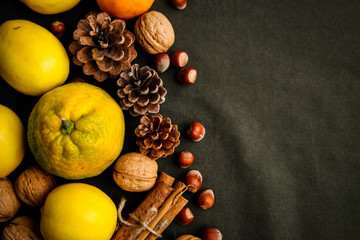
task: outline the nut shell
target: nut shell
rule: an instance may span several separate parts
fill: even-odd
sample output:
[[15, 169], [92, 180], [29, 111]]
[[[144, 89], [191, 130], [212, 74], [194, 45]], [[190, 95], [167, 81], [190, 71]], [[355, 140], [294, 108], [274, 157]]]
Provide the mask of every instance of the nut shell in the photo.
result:
[[35, 219], [25, 216], [19, 216], [14, 219], [4, 228], [1, 236], [1, 240], [30, 240], [28, 239], [35, 240], [43, 240], [39, 229], [39, 225], [35, 220]]
[[13, 185], [9, 179], [0, 179], [0, 222], [5, 222], [13, 218], [19, 209], [21, 205], [21, 201], [17, 198]]
[[192, 235], [186, 234], [188, 235], [184, 235], [177, 238], [176, 240], [201, 240], [201, 239]]
[[26, 204], [32, 206], [39, 206], [43, 204], [48, 194], [51, 190], [55, 188], [56, 184], [55, 179], [52, 175], [48, 173], [36, 166], [32, 166], [27, 169], [18, 176], [15, 182], [15, 190], [18, 197]]
[[114, 166], [113, 176], [114, 180], [119, 187], [126, 191], [135, 192], [140, 192], [145, 191], [151, 189], [154, 185], [156, 181], [157, 176], [158, 166], [156, 161], [151, 159], [145, 155], [140, 153], [132, 152], [123, 155], [119, 157]]
[[172, 25], [165, 15], [157, 11], [151, 11], [146, 13], [139, 17], [135, 24], [134, 31], [137, 40], [144, 50], [151, 54], [156, 54], [166, 52], [173, 44], [175, 40], [175, 34]]

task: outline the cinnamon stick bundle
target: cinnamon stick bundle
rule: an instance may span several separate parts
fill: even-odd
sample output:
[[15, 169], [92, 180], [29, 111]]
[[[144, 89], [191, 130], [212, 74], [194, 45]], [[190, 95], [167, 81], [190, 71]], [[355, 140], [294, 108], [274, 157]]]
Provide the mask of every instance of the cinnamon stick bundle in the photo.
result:
[[152, 190], [150, 190], [143, 202], [138, 207], [130, 216], [130, 218], [126, 221], [124, 223], [118, 231], [113, 237], [112, 240], [135, 240], [156, 239], [167, 227], [186, 204], [189, 201], [182, 197], [182, 195], [187, 189], [186, 185], [178, 180], [172, 188], [171, 186], [175, 179], [163, 172], [158, 175], [157, 181]]
[[[171, 186], [174, 179], [171, 177], [163, 174], [158, 175], [161, 176], [160, 181], [156, 183], [154, 188], [148, 193], [144, 200], [137, 208], [133, 213], [134, 216], [136, 216], [143, 221], [147, 221], [152, 218], [155, 212], [149, 212], [149, 209], [158, 209], [163, 204], [165, 200], [174, 190]], [[130, 240], [135, 238], [141, 226], [137, 227], [130, 226], [123, 224], [120, 228], [115, 234], [112, 238], [112, 240]], [[136, 225], [137, 221], [133, 218], [129, 218], [126, 222]]]
[[[175, 205], [170, 208], [168, 212], [164, 215], [156, 225], [154, 228], [155, 232], [159, 234], [162, 234], [170, 224], [175, 218], [177, 215], [188, 202], [188, 200], [181, 196], [175, 204]], [[145, 240], [153, 240], [157, 239], [157, 236], [153, 234], [150, 233], [146, 238]]]
[[[174, 187], [175, 189], [162, 205], [154, 219], [148, 224], [148, 228], [154, 229], [155, 227], [161, 219], [166, 213], [170, 211], [170, 210], [176, 203], [187, 189], [186, 185], [183, 183], [179, 181], [177, 181]], [[136, 239], [137, 240], [144, 240], [148, 236], [150, 232], [149, 231], [145, 229]]]

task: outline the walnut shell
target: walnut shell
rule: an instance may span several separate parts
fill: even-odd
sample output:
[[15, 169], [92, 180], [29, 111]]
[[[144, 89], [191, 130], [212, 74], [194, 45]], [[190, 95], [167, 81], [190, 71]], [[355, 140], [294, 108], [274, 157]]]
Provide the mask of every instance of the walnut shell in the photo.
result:
[[4, 228], [1, 236], [1, 240], [27, 240], [31, 239], [32, 240], [43, 240], [43, 236], [42, 238], [39, 228], [39, 224], [35, 221], [35, 219], [25, 216], [19, 216], [14, 219]]
[[114, 180], [118, 186], [124, 190], [132, 192], [140, 192], [145, 191], [150, 189], [154, 186], [157, 176], [158, 165], [156, 161], [151, 159], [145, 155], [140, 153], [132, 152], [123, 155], [119, 157], [114, 166], [113, 176]]
[[0, 179], [0, 222], [5, 222], [13, 218], [19, 209], [21, 205], [21, 201], [17, 198], [13, 185], [9, 179]]
[[48, 173], [36, 166], [32, 166], [20, 174], [17, 178], [15, 182], [15, 190], [17, 195], [22, 201], [28, 205], [33, 206], [39, 206], [43, 204], [47, 195], [51, 190], [55, 188], [56, 184], [55, 179], [52, 175]]
[[179, 237], [175, 240], [201, 240], [201, 239], [192, 235], [184, 235]]
[[151, 54], [156, 54], [166, 52], [173, 44], [175, 40], [175, 34], [172, 25], [168, 19], [162, 13], [155, 11], [151, 11], [146, 13], [139, 17], [135, 24], [134, 31], [137, 40], [144, 50]]

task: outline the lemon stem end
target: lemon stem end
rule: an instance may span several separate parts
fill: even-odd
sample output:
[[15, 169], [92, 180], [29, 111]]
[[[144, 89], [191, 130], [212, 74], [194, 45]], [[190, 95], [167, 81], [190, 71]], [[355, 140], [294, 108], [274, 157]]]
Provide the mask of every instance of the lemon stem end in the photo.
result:
[[68, 120], [67, 120], [63, 117], [60, 119], [62, 120], [61, 133], [64, 135], [70, 135], [75, 129], [74, 127], [74, 123], [72, 121]]

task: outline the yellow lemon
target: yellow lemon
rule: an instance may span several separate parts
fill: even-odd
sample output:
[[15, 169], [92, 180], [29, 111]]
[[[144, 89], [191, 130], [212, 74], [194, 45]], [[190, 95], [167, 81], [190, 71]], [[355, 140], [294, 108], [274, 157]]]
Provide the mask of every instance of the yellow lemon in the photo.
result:
[[117, 222], [117, 210], [115, 205], [111, 199], [104, 192], [97, 188], [88, 184], [82, 183], [69, 183], [60, 186], [51, 191], [47, 197], [41, 211], [40, 230], [45, 240], [109, 240], [112, 236], [115, 230]]
[[17, 114], [7, 107], [0, 104], [0, 178], [3, 178], [7, 176], [14, 170], [19, 166], [22, 161], [25, 154], [26, 144], [25, 132], [24, 127], [20, 119]]
[[35, 12], [43, 14], [55, 14], [64, 12], [69, 10], [76, 6], [80, 1], [81, 0], [19, 0], [22, 2]]
[[50, 173], [68, 179], [79, 179], [96, 176], [100, 174], [116, 160], [122, 150], [124, 138], [125, 126], [123, 113], [120, 107], [112, 97], [105, 91], [98, 87], [85, 83], [69, 83], [54, 89], [44, 94], [35, 105], [30, 115], [28, 123], [28, 131], [27, 136], [30, 149], [39, 165]]
[[9, 20], [0, 25], [0, 74], [5, 81], [14, 88], [22, 93], [29, 95], [41, 95], [45, 92], [64, 83], [68, 76], [69, 72], [69, 59], [65, 49], [59, 40], [50, 32], [44, 28], [32, 22], [25, 20]]

